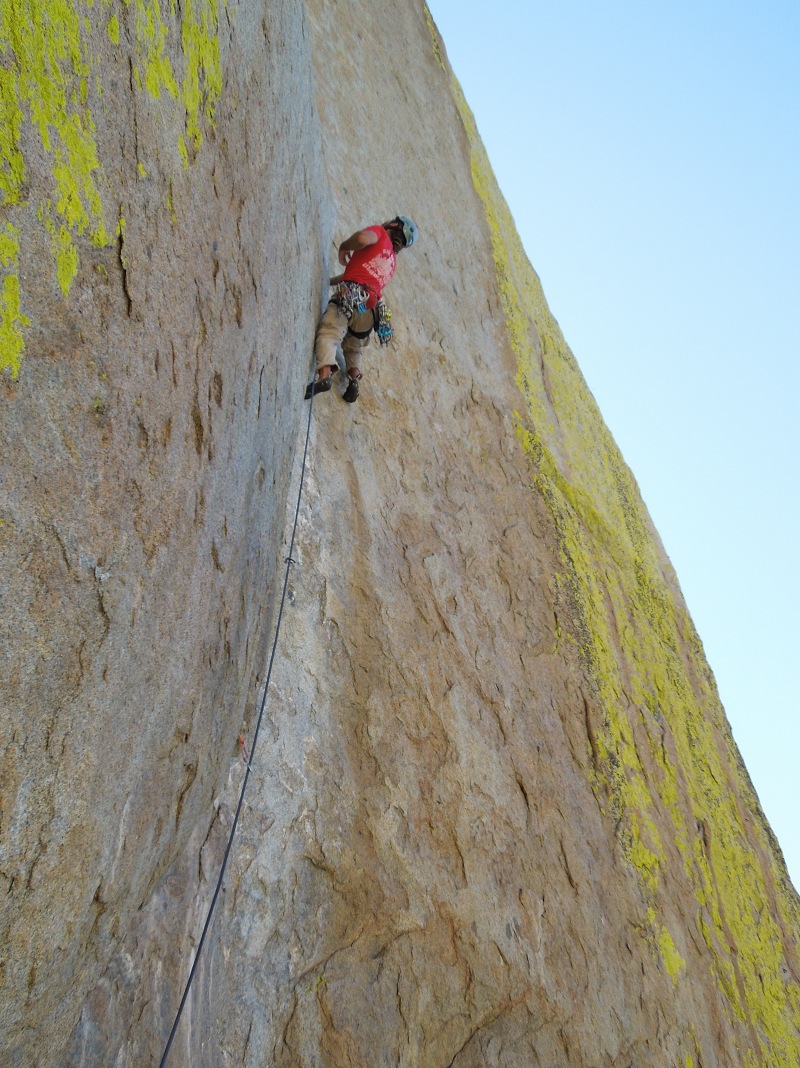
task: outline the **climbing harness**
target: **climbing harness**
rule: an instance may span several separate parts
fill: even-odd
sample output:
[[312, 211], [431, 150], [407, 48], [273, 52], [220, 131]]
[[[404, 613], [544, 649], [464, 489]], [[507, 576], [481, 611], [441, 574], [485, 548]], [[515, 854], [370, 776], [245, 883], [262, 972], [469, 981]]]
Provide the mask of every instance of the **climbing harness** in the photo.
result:
[[374, 326], [370, 325], [366, 330], [355, 330], [348, 325], [347, 332], [352, 337], [362, 340], [368, 338], [372, 331]]
[[295, 562], [292, 555], [296, 536], [307, 458], [313, 407], [313, 391], [310, 398], [309, 411], [297, 499], [288, 554], [285, 560], [286, 568], [273, 641], [259, 713], [249, 754], [242, 735], [238, 735], [242, 759], [246, 765], [246, 769], [235, 814], [215, 889], [189, 975], [159, 1067], [163, 1068], [166, 1064], [191, 987], [217, 902], [243, 805], [245, 792], [248, 784], [266, 703], [277, 646], [287, 592], [290, 566]]
[[355, 330], [349, 325], [346, 332], [353, 337], [362, 340], [366, 339], [374, 330], [381, 346], [387, 346], [392, 339], [393, 333], [391, 325], [391, 312], [383, 300], [379, 300], [372, 310], [373, 316], [373, 323], [365, 330]]

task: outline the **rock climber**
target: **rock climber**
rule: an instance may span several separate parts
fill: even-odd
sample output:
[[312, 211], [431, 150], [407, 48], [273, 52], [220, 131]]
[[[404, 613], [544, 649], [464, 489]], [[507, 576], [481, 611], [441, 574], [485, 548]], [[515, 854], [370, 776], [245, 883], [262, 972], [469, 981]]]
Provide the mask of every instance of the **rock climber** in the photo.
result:
[[336, 353], [337, 345], [342, 344], [349, 383], [342, 397], [350, 403], [356, 402], [359, 392], [361, 351], [368, 345], [370, 335], [374, 329], [381, 345], [388, 344], [392, 336], [390, 313], [382, 299], [382, 291], [394, 274], [397, 252], [414, 244], [418, 235], [418, 227], [407, 216], [398, 216], [391, 221], [357, 231], [339, 246], [338, 261], [346, 270], [329, 280], [335, 290], [318, 326], [315, 344], [316, 378], [307, 388], [305, 398], [331, 390], [333, 374], [337, 371]]

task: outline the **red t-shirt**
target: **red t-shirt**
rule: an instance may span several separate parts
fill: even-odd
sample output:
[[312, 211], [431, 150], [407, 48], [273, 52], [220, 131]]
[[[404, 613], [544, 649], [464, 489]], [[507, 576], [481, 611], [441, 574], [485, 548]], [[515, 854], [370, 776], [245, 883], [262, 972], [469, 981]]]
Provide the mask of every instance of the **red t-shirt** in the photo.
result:
[[354, 252], [349, 261], [344, 272], [344, 280], [356, 282], [369, 287], [376, 292], [379, 299], [383, 289], [393, 276], [396, 264], [396, 257], [390, 237], [382, 225], [374, 225], [364, 229], [375, 233], [378, 238], [376, 243]]

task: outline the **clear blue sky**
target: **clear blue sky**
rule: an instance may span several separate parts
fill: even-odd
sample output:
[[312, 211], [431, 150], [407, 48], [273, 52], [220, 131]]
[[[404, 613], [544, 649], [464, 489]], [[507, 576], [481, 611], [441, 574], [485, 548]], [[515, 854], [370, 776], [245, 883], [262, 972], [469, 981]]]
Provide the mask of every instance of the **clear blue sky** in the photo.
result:
[[639, 486], [674, 565], [712, 667], [733, 731], [796, 885], [800, 889], [800, 708], [796, 665], [800, 664], [800, 567], [798, 561], [800, 470], [800, 323], [800, 3], [774, 0], [609, 0], [603, 4], [586, 0], [429, 0], [430, 7], [546, 296]]

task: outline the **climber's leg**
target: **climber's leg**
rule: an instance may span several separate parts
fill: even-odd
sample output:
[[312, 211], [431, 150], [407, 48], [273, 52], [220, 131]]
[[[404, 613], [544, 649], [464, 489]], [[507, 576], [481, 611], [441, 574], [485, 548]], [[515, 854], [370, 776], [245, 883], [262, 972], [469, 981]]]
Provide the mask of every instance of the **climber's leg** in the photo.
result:
[[315, 345], [316, 367], [317, 374], [320, 379], [325, 379], [337, 370], [336, 355], [336, 348], [343, 340], [347, 331], [348, 320], [337, 304], [329, 303], [321, 318], [316, 335]]
[[348, 320], [337, 304], [329, 303], [320, 320], [317, 330], [315, 342], [316, 373], [314, 381], [308, 384], [305, 395], [306, 401], [313, 395], [329, 391], [332, 385], [331, 376], [337, 371], [336, 350], [347, 330]]

